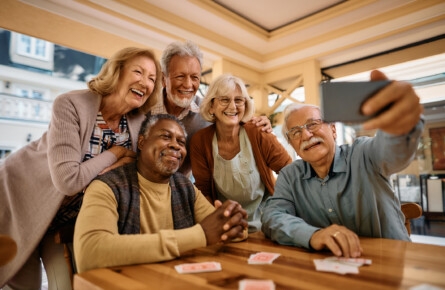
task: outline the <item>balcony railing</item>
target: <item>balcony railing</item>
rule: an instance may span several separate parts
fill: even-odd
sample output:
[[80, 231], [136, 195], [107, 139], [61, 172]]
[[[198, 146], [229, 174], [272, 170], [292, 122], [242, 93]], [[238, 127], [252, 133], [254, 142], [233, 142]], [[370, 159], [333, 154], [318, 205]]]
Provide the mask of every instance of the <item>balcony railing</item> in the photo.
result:
[[0, 119], [14, 120], [21, 121], [28, 121], [42, 123], [49, 123], [50, 119], [51, 119], [52, 103], [51, 101], [35, 99], [8, 94], [0, 93]]

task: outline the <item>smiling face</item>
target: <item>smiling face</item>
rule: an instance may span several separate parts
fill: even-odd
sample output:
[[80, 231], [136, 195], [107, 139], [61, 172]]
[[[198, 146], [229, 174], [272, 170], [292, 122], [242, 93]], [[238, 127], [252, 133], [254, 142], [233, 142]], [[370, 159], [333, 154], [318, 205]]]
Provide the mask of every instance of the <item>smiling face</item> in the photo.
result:
[[[245, 101], [240, 88], [237, 86], [232, 92], [214, 99], [210, 109], [210, 114], [214, 114], [215, 119], [215, 123], [220, 124], [226, 126], [239, 126], [240, 123], [244, 116], [245, 108]], [[223, 104], [229, 99], [230, 103], [227, 106]], [[241, 100], [244, 102], [242, 105], [238, 106], [234, 103], [242, 104]]]
[[153, 182], [162, 183], [168, 183], [170, 176], [176, 172], [182, 164], [187, 153], [185, 145], [186, 139], [184, 132], [180, 126], [176, 121], [168, 119], [161, 119], [154, 124], [150, 129], [147, 137], [140, 135], [138, 139], [138, 148], [140, 151], [137, 162], [138, 172], [147, 179]]
[[171, 58], [170, 62], [168, 65], [168, 76], [163, 75], [163, 85], [166, 89], [167, 99], [172, 104], [182, 108], [187, 108], [193, 100], [199, 87], [201, 72], [201, 67], [197, 57], [176, 55]]
[[116, 93], [123, 101], [125, 105], [129, 107], [128, 111], [141, 107], [147, 100], [153, 91], [156, 80], [156, 67], [153, 60], [145, 56], [137, 56], [126, 61], [121, 70], [118, 84], [116, 89]]
[[[335, 153], [335, 149], [336, 129], [334, 124], [323, 123], [319, 129], [311, 133], [307, 129], [303, 129], [300, 137], [289, 141], [299, 156], [305, 161], [319, 165], [321, 165], [325, 162], [331, 162]], [[291, 113], [287, 121], [287, 128], [291, 129], [298, 126], [302, 126], [314, 120], [321, 119], [320, 111], [314, 107], [304, 107]]]

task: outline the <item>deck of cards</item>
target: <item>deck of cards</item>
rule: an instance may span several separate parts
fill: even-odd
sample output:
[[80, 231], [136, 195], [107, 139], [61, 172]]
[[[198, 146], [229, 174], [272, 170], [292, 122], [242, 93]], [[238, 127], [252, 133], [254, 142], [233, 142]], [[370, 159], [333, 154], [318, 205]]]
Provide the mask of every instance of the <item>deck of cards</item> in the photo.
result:
[[271, 280], [260, 280], [248, 279], [244, 279], [239, 282], [239, 290], [275, 290], [275, 285], [273, 281]]
[[314, 263], [317, 271], [333, 272], [344, 275], [349, 273], [352, 274], [358, 274], [359, 272], [358, 267], [365, 265], [371, 265], [372, 263], [371, 259], [355, 258], [333, 257], [322, 259], [314, 259]]
[[196, 273], [210, 272], [221, 271], [221, 264], [217, 262], [204, 262], [202, 263], [193, 263], [176, 265], [175, 268], [177, 272], [181, 274]]
[[281, 255], [277, 253], [259, 252], [259, 253], [253, 254], [252, 254], [248, 260], [248, 264], [272, 264], [273, 261]]

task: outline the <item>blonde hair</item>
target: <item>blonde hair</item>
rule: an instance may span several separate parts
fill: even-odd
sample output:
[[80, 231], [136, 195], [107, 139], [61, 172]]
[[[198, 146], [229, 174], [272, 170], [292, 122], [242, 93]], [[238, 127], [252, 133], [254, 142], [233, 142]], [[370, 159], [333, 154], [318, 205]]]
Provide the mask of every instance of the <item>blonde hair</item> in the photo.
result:
[[162, 86], [161, 82], [162, 78], [161, 68], [152, 51], [144, 48], [128, 47], [117, 52], [109, 59], [105, 63], [102, 67], [98, 75], [90, 81], [88, 82], [88, 86], [91, 91], [104, 97], [105, 97], [114, 92], [117, 88], [122, 70], [126, 62], [131, 59], [138, 56], [144, 56], [154, 61], [156, 68], [156, 79], [153, 91], [146, 101], [138, 110], [144, 114], [148, 112], [150, 108], [160, 100], [160, 93]]
[[214, 123], [216, 120], [213, 114], [210, 114], [209, 111], [212, 105], [215, 98], [222, 96], [226, 96], [234, 91], [237, 87], [241, 90], [242, 96], [246, 101], [245, 106], [245, 112], [243, 117], [241, 121], [245, 123], [251, 119], [254, 113], [255, 109], [253, 99], [248, 95], [247, 90], [243, 81], [239, 78], [229, 74], [223, 74], [214, 80], [210, 85], [207, 93], [202, 102], [200, 106], [200, 113], [203, 119], [209, 122]]

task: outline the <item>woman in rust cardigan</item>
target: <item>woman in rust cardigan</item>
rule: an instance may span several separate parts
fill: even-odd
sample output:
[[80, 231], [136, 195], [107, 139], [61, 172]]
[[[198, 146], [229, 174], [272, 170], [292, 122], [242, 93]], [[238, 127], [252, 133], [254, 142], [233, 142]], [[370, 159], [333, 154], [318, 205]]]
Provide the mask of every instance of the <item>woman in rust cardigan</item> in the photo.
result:
[[285, 166], [293, 162], [286, 151], [273, 134], [262, 132], [260, 128], [245, 122], [251, 119], [254, 112], [253, 100], [249, 97], [242, 79], [226, 74], [217, 78], [211, 85], [200, 107], [200, 112], [203, 119], [214, 124], [199, 131], [192, 137], [190, 148], [193, 175], [195, 179], [195, 184], [210, 201], [231, 199], [239, 202], [248, 212], [249, 233], [262, 229], [260, 220], [263, 205], [268, 196], [272, 195], [274, 191], [275, 180], [272, 170], [277, 173]]

